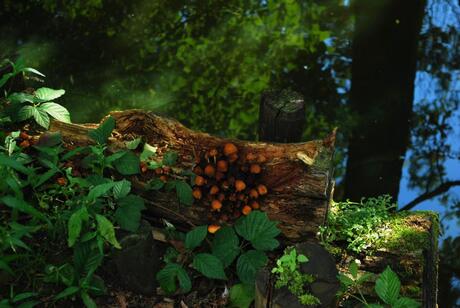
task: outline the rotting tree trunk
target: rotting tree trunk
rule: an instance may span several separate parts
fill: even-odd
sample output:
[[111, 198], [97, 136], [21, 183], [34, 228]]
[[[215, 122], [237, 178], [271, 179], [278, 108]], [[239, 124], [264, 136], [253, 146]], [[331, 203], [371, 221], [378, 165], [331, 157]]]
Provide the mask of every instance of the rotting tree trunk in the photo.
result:
[[[335, 132], [323, 140], [291, 144], [279, 144], [223, 139], [188, 129], [176, 121], [158, 116], [150, 112], [139, 110], [128, 110], [109, 114], [116, 119], [116, 129], [109, 141], [109, 151], [115, 151], [124, 147], [124, 140], [130, 140], [134, 137], [143, 137], [148, 144], [159, 147], [157, 153], [160, 158], [166, 151], [173, 150], [179, 154], [178, 165], [185, 169], [191, 169], [195, 161], [195, 157], [213, 147], [220, 147], [227, 142], [232, 142], [238, 147], [240, 156], [244, 158], [247, 153], [262, 154], [267, 158], [261, 180], [268, 188], [269, 192], [261, 205], [261, 209], [267, 213], [270, 219], [279, 221], [279, 227], [286, 238], [293, 241], [297, 241], [314, 236], [326, 218], [331, 192], [332, 164], [331, 160], [334, 146]], [[164, 218], [180, 224], [198, 225], [209, 223], [207, 216], [209, 209], [198, 204], [188, 207], [178, 204], [175, 194], [163, 192], [142, 192], [142, 188], [138, 190], [149, 203], [148, 211], [153, 217]], [[88, 131], [95, 128], [97, 124], [69, 124], [54, 120], [49, 131], [60, 131], [66, 144], [76, 145], [87, 145], [93, 143], [87, 135]], [[132, 177], [134, 188], [140, 188], [154, 176], [153, 172], [146, 175]]]

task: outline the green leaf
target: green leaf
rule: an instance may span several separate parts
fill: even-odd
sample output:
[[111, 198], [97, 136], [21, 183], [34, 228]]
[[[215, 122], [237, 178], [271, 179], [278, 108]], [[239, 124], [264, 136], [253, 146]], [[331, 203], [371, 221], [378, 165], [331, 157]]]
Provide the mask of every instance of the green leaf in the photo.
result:
[[400, 297], [392, 306], [392, 308], [416, 308], [421, 307], [420, 303], [410, 298], [404, 297]]
[[346, 287], [348, 287], [354, 284], [354, 280], [347, 276], [343, 274], [338, 274], [340, 275], [337, 275], [338, 280], [342, 283], [341, 284], [345, 286]]
[[392, 271], [390, 267], [387, 267], [384, 272], [381, 273], [376, 281], [375, 290], [378, 296], [386, 303], [392, 305], [395, 303], [399, 296], [400, 286], [400, 281], [397, 275]]
[[27, 67], [23, 68], [22, 70], [26, 72], [30, 72], [43, 77], [47, 77], [44, 74], [33, 68]]
[[118, 207], [115, 212], [115, 219], [118, 224], [124, 229], [132, 232], [136, 232], [139, 227], [141, 218], [141, 211], [145, 209], [144, 201], [141, 197], [134, 195], [128, 195], [118, 200], [117, 199]]
[[203, 241], [206, 237], [207, 233], [207, 226], [205, 225], [203, 226], [199, 226], [190, 231], [186, 234], [185, 243], [185, 247], [190, 250], [192, 250], [197, 247], [200, 246]]
[[79, 293], [80, 288], [76, 286], [71, 286], [65, 289], [54, 297], [55, 300], [57, 300], [65, 298], [77, 293], [78, 291]]
[[53, 100], [65, 94], [65, 90], [62, 89], [56, 90], [49, 88], [44, 87], [37, 89], [34, 94], [37, 99], [38, 97], [38, 102], [44, 102]]
[[305, 255], [301, 254], [297, 256], [297, 261], [300, 263], [305, 263], [309, 261], [309, 260]]
[[163, 164], [169, 166], [173, 166], [176, 164], [178, 156], [177, 152], [173, 151], [169, 151], [165, 153], [162, 162]]
[[239, 243], [239, 239], [234, 230], [230, 227], [225, 226], [218, 230], [213, 240], [212, 245], [212, 254], [217, 257], [221, 260], [225, 268], [232, 264], [232, 263], [239, 254], [240, 252]]
[[116, 248], [120, 249], [121, 247], [116, 238], [113, 224], [105, 217], [101, 215], [97, 214], [96, 215], [97, 225], [98, 223], [97, 229], [100, 235]]
[[83, 206], [83, 207], [73, 213], [70, 217], [68, 223], [68, 246], [71, 247], [75, 244], [76, 240], [79, 236], [81, 231], [83, 221], [88, 221], [89, 217], [89, 215], [85, 206]]
[[23, 106], [18, 112], [17, 117], [19, 121], [23, 121], [33, 117], [34, 111], [34, 107], [29, 105], [25, 105], [27, 106]]
[[352, 277], [356, 279], [358, 275], [358, 264], [354, 261], [353, 260], [350, 264], [349, 268], [350, 274], [351, 272]]
[[14, 273], [10, 266], [4, 261], [0, 259], [0, 270], [3, 270], [7, 272], [12, 275], [14, 275]]
[[33, 170], [30, 169], [21, 164], [19, 161], [7, 156], [3, 154], [0, 154], [0, 165], [10, 167], [24, 174], [28, 175], [33, 173]]
[[156, 274], [156, 278], [158, 281], [162, 289], [168, 294], [174, 293], [176, 290], [176, 279], [178, 279], [179, 283], [182, 293], [186, 293], [190, 291], [192, 286], [191, 281], [186, 271], [182, 267], [181, 265], [174, 263], [168, 263], [165, 267]]
[[230, 308], [248, 308], [254, 300], [255, 296], [255, 290], [253, 286], [252, 285], [242, 284], [237, 284], [233, 286], [232, 286], [230, 290]]
[[216, 257], [210, 254], [204, 253], [199, 254], [195, 255], [192, 266], [207, 278], [216, 279], [226, 280], [227, 278], [225, 274], [223, 265], [221, 261]]
[[190, 278], [186, 271], [181, 267], [180, 267], [177, 272], [177, 275], [179, 282], [180, 287], [182, 291], [182, 293], [186, 293], [190, 291], [192, 287], [192, 283]]
[[115, 199], [119, 199], [127, 196], [131, 189], [131, 182], [125, 179], [122, 180], [114, 183], [116, 184], [113, 187], [113, 194]]
[[140, 158], [141, 161], [145, 161], [147, 160], [156, 154], [157, 150], [157, 147], [152, 146], [147, 143], [145, 143], [143, 148], [143, 152], [141, 153]]
[[263, 266], [267, 263], [268, 259], [264, 252], [256, 250], [249, 250], [243, 254], [238, 258], [237, 265], [237, 274], [240, 280], [244, 283], [250, 284], [254, 284], [257, 273]]
[[122, 156], [118, 159], [114, 161], [114, 166], [119, 173], [123, 175], [132, 175], [140, 173], [140, 161], [138, 156], [129, 150], [125, 155]]
[[56, 103], [52, 102], [47, 102], [49, 103], [44, 103], [39, 106], [38, 109], [43, 111], [47, 113], [57, 120], [67, 123], [71, 123], [70, 115], [69, 111], [64, 107]]
[[96, 142], [100, 144], [106, 144], [108, 139], [111, 135], [116, 123], [114, 118], [110, 116], [101, 124], [100, 124], [98, 128], [90, 131], [87, 135]]
[[83, 241], [89, 234], [89, 238], [95, 234], [93, 232], [84, 234], [81, 239], [74, 247], [73, 252], [73, 262], [75, 273], [79, 276], [91, 276], [101, 264], [104, 256], [102, 252], [97, 248], [97, 243], [93, 240]]
[[148, 189], [156, 190], [160, 190], [165, 184], [162, 180], [158, 178], [155, 178], [149, 182], [148, 185]]
[[132, 150], [136, 149], [141, 142], [143, 140], [140, 138], [136, 138], [136, 139], [128, 141], [125, 141], [126, 148]]
[[21, 92], [17, 93], [13, 93], [10, 95], [9, 95], [7, 99], [12, 103], [22, 103], [27, 102], [32, 103], [33, 101], [34, 96], [30, 94]]
[[15, 197], [9, 195], [0, 198], [0, 202], [6, 205], [11, 208], [16, 209], [20, 211], [28, 214], [35, 218], [40, 219], [48, 223], [50, 223], [50, 222], [46, 216], [22, 199], [19, 199]]
[[250, 241], [253, 247], [259, 250], [272, 250], [278, 247], [279, 243], [275, 238], [281, 231], [276, 227], [276, 222], [269, 220], [266, 214], [260, 211], [253, 211], [247, 216], [239, 218], [235, 224], [235, 228], [238, 234], [247, 240]]
[[92, 299], [86, 291], [82, 291], [81, 293], [81, 297], [83, 302], [87, 308], [97, 308], [97, 306], [93, 299]]
[[178, 198], [181, 204], [189, 205], [189, 206], [193, 204], [193, 200], [192, 189], [190, 185], [187, 182], [183, 181], [175, 181], [175, 187], [177, 195]]
[[25, 292], [23, 293], [17, 294], [12, 300], [13, 303], [17, 303], [17, 302], [37, 296], [37, 293], [31, 292]]
[[115, 182], [108, 182], [110, 183], [106, 183], [100, 184], [92, 188], [89, 192], [87, 196], [87, 199], [93, 201], [100, 197], [104, 195], [108, 192], [115, 186]]
[[50, 123], [50, 119], [47, 113], [43, 110], [33, 107], [33, 116], [37, 124], [38, 124], [46, 129], [48, 129]]

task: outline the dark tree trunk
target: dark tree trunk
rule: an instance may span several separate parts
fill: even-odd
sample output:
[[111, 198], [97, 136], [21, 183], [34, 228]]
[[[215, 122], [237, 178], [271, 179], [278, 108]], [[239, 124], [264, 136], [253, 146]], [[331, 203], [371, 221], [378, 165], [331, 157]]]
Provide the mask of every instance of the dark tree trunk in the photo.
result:
[[358, 118], [356, 125], [350, 140], [349, 151], [345, 182], [345, 196], [356, 201], [364, 196], [369, 197], [388, 193], [396, 199], [398, 194], [404, 156], [409, 143], [410, 121], [412, 109], [418, 38], [424, 13], [425, 0], [383, 0], [379, 1], [357, 0], [354, 4], [356, 19], [356, 28], [353, 41], [352, 64], [351, 108]]

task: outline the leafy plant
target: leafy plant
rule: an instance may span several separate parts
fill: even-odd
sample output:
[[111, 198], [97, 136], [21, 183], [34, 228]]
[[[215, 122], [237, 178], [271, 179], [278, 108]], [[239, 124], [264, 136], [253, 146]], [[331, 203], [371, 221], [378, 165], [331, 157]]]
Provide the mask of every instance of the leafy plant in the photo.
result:
[[[210, 279], [227, 280], [230, 272], [228, 269], [236, 264], [236, 274], [242, 283], [232, 287], [231, 294], [232, 302], [239, 307], [246, 307], [253, 300], [254, 284], [258, 270], [264, 266], [268, 260], [265, 252], [277, 248], [279, 244], [275, 238], [280, 232], [276, 226], [276, 222], [270, 221], [265, 213], [258, 211], [253, 211], [247, 216], [239, 218], [233, 227], [229, 226], [221, 227], [212, 237], [208, 238], [207, 226], [198, 226], [183, 236], [184, 247], [170, 250], [164, 258], [166, 266], [157, 273], [157, 278], [163, 290], [170, 294], [179, 291], [183, 293], [188, 293], [191, 280], [186, 265], [190, 265], [196, 272]], [[176, 286], [179, 281], [179, 288]], [[237, 295], [241, 294], [242, 298]]]
[[385, 304], [377, 303], [369, 303], [363, 294], [363, 284], [370, 281], [374, 276], [374, 274], [366, 273], [359, 275], [358, 272], [358, 264], [355, 262], [351, 262], [349, 268], [349, 274], [342, 273], [338, 275], [338, 278], [341, 283], [341, 290], [338, 294], [339, 298], [345, 299], [350, 297], [358, 301], [366, 307], [371, 307], [376, 308], [380, 307], [405, 308], [416, 308], [422, 306], [416, 301], [407, 297], [400, 296], [400, 290], [401, 284], [397, 275], [393, 272], [389, 266], [380, 274], [375, 282], [374, 290], [378, 298]]
[[304, 305], [315, 305], [320, 304], [319, 299], [310, 293], [308, 289], [309, 285], [316, 279], [311, 275], [300, 272], [300, 264], [308, 262], [308, 258], [304, 255], [300, 254], [298, 256], [296, 249], [292, 247], [285, 248], [284, 255], [277, 260], [276, 265], [271, 271], [277, 276], [275, 284], [275, 288], [287, 287], [291, 293], [295, 295], [299, 300], [300, 303]]
[[[54, 102], [53, 101], [65, 94], [65, 90], [61, 89], [57, 90], [45, 87], [43, 87], [36, 90], [32, 93], [28, 93], [24, 92], [7, 94], [5, 100], [4, 107], [0, 115], [2, 122], [9, 121], [15, 122], [29, 120], [27, 119], [33, 118], [35, 122], [46, 129], [49, 127], [50, 121], [50, 116], [58, 120], [65, 122], [70, 123], [70, 115], [67, 109], [61, 105]], [[2, 76], [0, 80], [0, 88], [11, 78], [22, 72], [31, 72], [44, 77], [45, 76], [33, 68], [24, 67], [23, 62], [15, 63], [10, 62], [13, 71]]]
[[327, 225], [320, 227], [319, 237], [324, 246], [329, 246], [334, 242], [343, 241], [347, 243], [347, 250], [357, 253], [369, 248], [375, 247], [384, 236], [388, 221], [390, 217], [390, 210], [397, 206], [391, 200], [391, 196], [385, 195], [374, 198], [362, 199], [360, 203], [350, 201], [335, 203], [331, 206], [331, 210], [327, 218]]

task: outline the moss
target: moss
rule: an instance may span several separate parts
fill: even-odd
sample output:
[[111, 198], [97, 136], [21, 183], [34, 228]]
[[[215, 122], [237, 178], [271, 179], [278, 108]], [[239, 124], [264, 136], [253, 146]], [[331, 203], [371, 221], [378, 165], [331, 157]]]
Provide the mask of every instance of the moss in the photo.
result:
[[439, 233], [439, 219], [437, 213], [430, 211], [420, 211], [416, 212], [403, 212], [392, 215], [392, 216], [388, 222], [388, 228], [385, 235], [379, 243], [377, 249], [397, 250], [398, 251], [413, 252], [429, 248], [431, 241], [431, 236], [430, 229], [433, 228], [436, 239]]

